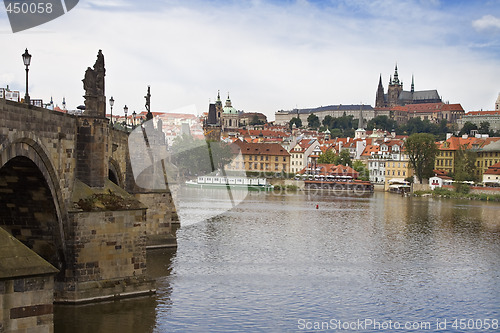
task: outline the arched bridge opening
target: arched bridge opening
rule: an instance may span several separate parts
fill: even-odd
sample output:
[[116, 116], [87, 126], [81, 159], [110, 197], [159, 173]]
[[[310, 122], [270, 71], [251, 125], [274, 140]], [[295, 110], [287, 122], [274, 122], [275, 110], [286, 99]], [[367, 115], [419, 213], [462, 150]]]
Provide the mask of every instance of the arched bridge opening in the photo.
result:
[[24, 156], [18, 156], [11, 159], [0, 168], [0, 225], [19, 240], [57, 268], [62, 272], [65, 266], [57, 210], [48, 184], [44, 176], [36, 164], [30, 159]]

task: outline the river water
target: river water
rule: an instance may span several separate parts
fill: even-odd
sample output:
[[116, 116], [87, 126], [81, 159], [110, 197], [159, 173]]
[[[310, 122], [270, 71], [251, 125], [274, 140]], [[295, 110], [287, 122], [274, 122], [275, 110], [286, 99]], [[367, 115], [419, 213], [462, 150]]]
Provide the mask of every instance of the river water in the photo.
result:
[[244, 201], [232, 209], [226, 198], [217, 197], [216, 190], [207, 191], [206, 196], [192, 195], [187, 191], [179, 209], [183, 226], [178, 230], [178, 250], [154, 250], [148, 252], [148, 273], [157, 279], [157, 292], [155, 296], [86, 306], [55, 306], [55, 332], [83, 332], [284, 332], [309, 331], [408, 332], [460, 332], [472, 330], [478, 332], [499, 332], [500, 304], [500, 205], [485, 202], [424, 198], [404, 198], [394, 194], [376, 193], [365, 196], [336, 196], [319, 192], [294, 194], [250, 193]]

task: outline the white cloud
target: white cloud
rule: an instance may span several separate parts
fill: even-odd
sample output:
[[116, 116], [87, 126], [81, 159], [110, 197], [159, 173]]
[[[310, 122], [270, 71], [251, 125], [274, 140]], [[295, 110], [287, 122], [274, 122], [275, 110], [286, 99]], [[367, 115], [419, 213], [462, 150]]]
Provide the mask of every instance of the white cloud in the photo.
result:
[[495, 29], [500, 29], [500, 19], [492, 15], [485, 15], [479, 19], [472, 22], [473, 27], [477, 30], [482, 31], [480, 30]]
[[[320, 8], [303, 1], [282, 6], [264, 1], [236, 2], [224, 6], [213, 2], [172, 2], [159, 6], [153, 1], [139, 3], [147, 9], [143, 11], [130, 10], [130, 6], [114, 9], [97, 9], [92, 6], [80, 6], [60, 18], [40, 27], [19, 34], [0, 34], [0, 41], [9, 47], [0, 54], [4, 66], [0, 86], [11, 85], [23, 91], [24, 69], [20, 55], [27, 46], [33, 58], [30, 74], [30, 95], [49, 101], [51, 94], [59, 104], [64, 96], [72, 109], [83, 102], [82, 78], [86, 67], [93, 65], [98, 49], [102, 49], [106, 60], [106, 94], [117, 100], [113, 112], [121, 113], [124, 104], [137, 112], [143, 110], [147, 86], [151, 85], [153, 111], [166, 111], [193, 104], [200, 113], [207, 109], [209, 99], [214, 100], [219, 88], [224, 99], [229, 90], [234, 106], [239, 109], [264, 112], [273, 119], [275, 110], [333, 104], [365, 103], [373, 105], [380, 72], [385, 87], [397, 61], [406, 89], [415, 73], [416, 89], [437, 89], [444, 98], [472, 109], [489, 108], [496, 98], [498, 88], [496, 79], [500, 74], [497, 57], [487, 58], [484, 51], [476, 53], [465, 45], [455, 42], [451, 46], [446, 37], [452, 32], [458, 33], [451, 14], [438, 15], [435, 5], [412, 8], [413, 2], [398, 2], [398, 8], [409, 14], [403, 19], [390, 20], [376, 15], [376, 9], [364, 0], [356, 2], [363, 12], [352, 16], [346, 6]], [[470, 79], [474, 73], [482, 78], [480, 84]], [[385, 2], [383, 8], [390, 8], [389, 3]]]

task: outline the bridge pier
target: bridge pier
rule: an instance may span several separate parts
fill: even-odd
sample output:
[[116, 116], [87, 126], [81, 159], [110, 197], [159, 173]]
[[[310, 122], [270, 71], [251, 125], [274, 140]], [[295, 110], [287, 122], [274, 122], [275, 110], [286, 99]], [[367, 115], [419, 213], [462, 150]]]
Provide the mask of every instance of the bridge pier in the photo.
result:
[[115, 298], [136, 296], [155, 293], [155, 283], [146, 274], [146, 241], [145, 237], [146, 211], [145, 207], [127, 210], [115, 211], [87, 212], [73, 212], [69, 213], [70, 237], [72, 241], [68, 243], [68, 252], [71, 253], [66, 272], [65, 281], [56, 283], [55, 301], [61, 303], [85, 303], [106, 300]]
[[155, 248], [172, 247], [176, 247], [177, 245], [175, 234], [180, 225], [173, 201], [169, 191], [154, 191], [148, 192], [135, 193], [135, 197], [149, 208], [146, 213], [146, 220], [148, 221], [145, 228], [146, 236], [146, 247], [150, 249]]

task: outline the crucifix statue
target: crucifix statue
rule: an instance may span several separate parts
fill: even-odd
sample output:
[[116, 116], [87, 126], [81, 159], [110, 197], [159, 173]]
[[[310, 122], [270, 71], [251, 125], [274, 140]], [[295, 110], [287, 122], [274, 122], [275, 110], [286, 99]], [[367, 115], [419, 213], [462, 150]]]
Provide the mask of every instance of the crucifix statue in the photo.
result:
[[147, 111], [146, 119], [149, 120], [150, 120], [154, 117], [153, 116], [150, 110], [150, 100], [151, 96], [150, 91], [150, 86], [148, 86], [148, 91], [146, 97], [145, 95], [146, 102], [145, 107]]

